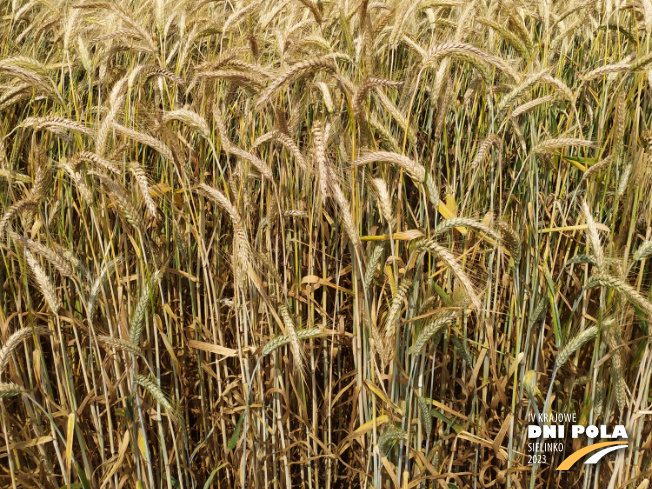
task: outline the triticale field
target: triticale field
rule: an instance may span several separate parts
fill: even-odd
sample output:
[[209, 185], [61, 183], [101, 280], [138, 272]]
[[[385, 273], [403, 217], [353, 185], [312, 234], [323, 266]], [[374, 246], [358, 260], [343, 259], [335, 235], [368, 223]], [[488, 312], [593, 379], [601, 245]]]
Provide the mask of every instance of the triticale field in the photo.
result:
[[[0, 487], [60, 489], [308, 489], [647, 488], [652, 474], [652, 348], [649, 340], [652, 315], [652, 0], [113, 0], [4, 0], [0, 5]], [[579, 456], [602, 442], [613, 442], [598, 463]]]

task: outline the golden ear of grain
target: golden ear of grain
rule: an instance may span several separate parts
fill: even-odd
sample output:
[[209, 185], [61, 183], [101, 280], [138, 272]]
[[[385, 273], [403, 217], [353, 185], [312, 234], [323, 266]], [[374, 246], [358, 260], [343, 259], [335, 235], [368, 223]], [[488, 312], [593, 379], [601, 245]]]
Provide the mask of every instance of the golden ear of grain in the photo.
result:
[[96, 154], [89, 151], [83, 151], [75, 154], [71, 163], [75, 169], [77, 161], [81, 162], [84, 161], [92, 163], [97, 166], [117, 175], [121, 175], [122, 171], [120, 167], [121, 166], [120, 162], [105, 159]]
[[609, 287], [620, 292], [632, 303], [638, 307], [650, 318], [652, 318], [652, 303], [649, 301], [633, 287], [621, 280], [614, 277], [603, 271], [597, 271], [599, 272], [591, 276], [584, 288], [587, 289], [599, 286]]
[[528, 112], [533, 109], [542, 105], [553, 102], [558, 99], [556, 95], [549, 95], [537, 98], [518, 106], [510, 113], [509, 118], [516, 118], [523, 114]]
[[216, 104], [213, 109], [213, 117], [218, 129], [222, 149], [227, 153], [231, 154], [250, 162], [263, 177], [268, 180], [273, 180], [273, 174], [267, 163], [256, 156], [234, 145], [229, 139], [224, 121], [221, 112]]
[[286, 306], [283, 305], [278, 308], [285, 327], [286, 333], [285, 333], [289, 340], [294, 361], [294, 365], [297, 372], [303, 374], [304, 370], [305, 354], [296, 331], [293, 319]]
[[62, 117], [51, 115], [52, 116], [36, 117], [28, 117], [17, 127], [31, 127], [36, 131], [44, 129], [56, 132], [56, 129], [62, 128], [79, 132], [88, 135], [93, 135], [92, 130], [82, 124]]
[[367, 290], [371, 287], [371, 283], [376, 272], [377, 268], [381, 261], [384, 252], [385, 246], [384, 244], [380, 244], [375, 246], [373, 250], [370, 258], [367, 264], [364, 279], [364, 285]]
[[21, 79], [31, 87], [35, 88], [43, 93], [50, 94], [54, 94], [53, 85], [49, 75], [47, 66], [35, 59], [24, 56], [17, 56], [0, 60], [0, 72]]
[[135, 179], [145, 206], [151, 218], [154, 219], [157, 217], [157, 207], [150, 194], [150, 187], [148, 177], [145, 171], [139, 163], [135, 161], [128, 163], [128, 167]]
[[56, 316], [61, 308], [61, 304], [55, 288], [46, 273], [29, 250], [25, 249], [25, 254], [28, 264], [31, 268], [39, 288], [49, 307]]
[[260, 87], [265, 84], [265, 79], [257, 74], [245, 71], [233, 70], [212, 70], [210, 71], [204, 71], [196, 75], [196, 79], [191, 82], [187, 89], [189, 93], [196, 85], [196, 80], [209, 80], [218, 79], [231, 81], [237, 84], [248, 85], [254, 88]]
[[41, 199], [48, 194], [50, 187], [52, 183], [52, 174], [49, 166], [42, 165], [37, 167], [33, 186], [30, 191], [29, 196], [36, 201]]
[[499, 232], [503, 243], [510, 253], [511, 254], [515, 264], [519, 264], [521, 259], [522, 242], [520, 237], [518, 234], [507, 222], [499, 221], [495, 225]]
[[164, 123], [175, 120], [178, 120], [198, 130], [203, 137], [210, 138], [210, 130], [207, 122], [203, 117], [195, 112], [185, 108], [165, 112], [162, 119]]
[[204, 183], [199, 184], [199, 189], [207, 196], [217, 203], [222, 209], [226, 211], [229, 216], [232, 220], [234, 224], [239, 224], [242, 220], [240, 215], [238, 211], [224, 194], [218, 190]]
[[471, 171], [476, 171], [482, 162], [483, 162], [491, 147], [497, 144], [501, 141], [499, 137], [494, 134], [490, 134], [480, 145], [475, 157], [470, 165]]
[[304, 156], [295, 142], [286, 134], [278, 130], [274, 130], [263, 135], [257, 138], [253, 145], [254, 148], [269, 140], [273, 140], [277, 141], [287, 148], [294, 157], [302, 171], [309, 172], [311, 171]]
[[[61, 161], [58, 166], [66, 171], [71, 178], [77, 188], [78, 191], [83, 200], [89, 204], [93, 202], [93, 196], [91, 191], [82, 173], [75, 170], [71, 164], [65, 161]], [[90, 171], [89, 174], [93, 174]]]
[[130, 192], [121, 184], [113, 180], [105, 174], [94, 171], [89, 171], [88, 175], [93, 176], [99, 179], [109, 191], [108, 193], [113, 200], [117, 205], [126, 221], [137, 229], [142, 229], [143, 227], [141, 210], [135, 206], [130, 196]]
[[24, 391], [16, 384], [12, 382], [7, 383], [3, 382], [0, 382], [0, 398], [7, 398], [16, 396], [20, 394]]
[[613, 155], [609, 155], [600, 161], [596, 163], [585, 171], [580, 182], [580, 183], [584, 181], [589, 179], [603, 169], [609, 166], [613, 160]]
[[352, 101], [352, 106], [356, 115], [361, 118], [364, 114], [364, 99], [372, 88], [379, 87], [386, 87], [397, 88], [402, 86], [403, 82], [392, 81], [373, 77], [371, 77], [366, 79], [357, 89], [354, 94]]
[[615, 106], [614, 123], [614, 128], [612, 146], [615, 154], [619, 154], [622, 149], [624, 142], [624, 137], [626, 118], [627, 113], [626, 112], [627, 107], [626, 104], [626, 97], [625, 90], [621, 90], [618, 95]]
[[533, 150], [534, 154], [546, 153], [569, 146], [575, 146], [587, 148], [591, 148], [595, 146], [595, 142], [576, 138], [555, 138], [553, 139], [546, 140], [538, 144]]
[[412, 280], [408, 278], [404, 278], [393, 297], [385, 322], [385, 340], [387, 345], [393, 344], [398, 329], [398, 325], [400, 318], [400, 313], [403, 307], [403, 304], [412, 285]]
[[330, 70], [335, 71], [337, 68], [334, 58], [338, 56], [335, 54], [329, 54], [324, 56], [308, 59], [297, 63], [293, 65], [286, 71], [276, 78], [260, 95], [256, 104], [257, 108], [260, 109], [269, 102], [271, 98], [278, 89], [296, 76], [309, 74], [318, 70]]
[[69, 261], [63, 258], [57, 251], [53, 250], [38, 242], [29, 239], [12, 232], [10, 232], [10, 237], [14, 240], [19, 242], [29, 250], [42, 256], [60, 272], [64, 277], [73, 277], [73, 269]]
[[97, 338], [98, 342], [105, 344], [110, 347], [118, 349], [137, 356], [142, 356], [143, 354], [142, 350], [139, 346], [135, 345], [130, 341], [103, 335], [98, 335]]
[[633, 256], [633, 261], [638, 261], [644, 259], [652, 253], [652, 240], [645, 240], [639, 247], [635, 252]]
[[401, 154], [397, 153], [382, 151], [370, 153], [356, 160], [352, 164], [352, 166], [361, 166], [373, 162], [388, 162], [393, 163], [405, 169], [416, 182], [423, 183], [425, 179], [425, 168], [420, 164]]
[[26, 209], [35, 208], [37, 205], [36, 201], [35, 201], [30, 197], [21, 200], [12, 205], [5, 213], [0, 221], [0, 237], [1, 239], [9, 224], [15, 217]]
[[360, 245], [360, 240], [358, 230], [353, 218], [349, 201], [345, 195], [340, 184], [340, 180], [326, 157], [326, 147], [330, 130], [330, 126], [328, 123], [323, 129], [320, 123], [316, 121], [313, 126], [313, 131], [315, 138], [315, 150], [318, 170], [319, 172], [319, 182], [322, 199], [326, 200], [327, 196], [331, 196], [339, 206], [340, 210], [340, 214], [343, 226], [350, 240], [356, 245]]
[[414, 142], [416, 139], [416, 132], [410, 124], [410, 121], [389, 98], [379, 87], [375, 87], [374, 92], [381, 104], [390, 114], [396, 122], [406, 134], [407, 137], [410, 142]]
[[586, 82], [614, 73], [622, 73], [630, 70], [632, 65], [627, 62], [620, 62], [622, 63], [607, 65], [603, 66], [588, 72], [583, 75], [582, 79]]
[[620, 333], [616, 325], [614, 318], [608, 318], [603, 321], [603, 326], [608, 328], [606, 339], [612, 354], [611, 358], [612, 370], [612, 381], [616, 399], [619, 408], [622, 412], [625, 407], [627, 401], [626, 396], [626, 391], [625, 372], [622, 355]]
[[133, 130], [116, 123], [112, 123], [112, 128], [117, 132], [140, 143], [150, 147], [158, 152], [170, 161], [174, 161], [174, 156], [171, 150], [161, 141], [147, 134]]
[[587, 224], [587, 234], [592, 247], [598, 269], [603, 271], [605, 262], [604, 255], [598, 231], [587, 203], [583, 199], [582, 204], [582, 208]]
[[391, 201], [389, 193], [387, 186], [385, 182], [382, 178], [378, 178], [371, 180], [377, 192], [378, 196], [378, 203], [381, 214], [387, 223], [391, 225], [393, 221]]
[[4, 370], [15, 349], [26, 339], [33, 336], [34, 337], [43, 336], [53, 334], [50, 330], [45, 327], [37, 327], [33, 328], [27, 327], [28, 328], [23, 328], [16, 331], [10, 336], [0, 350], [0, 375]]
[[441, 58], [449, 56], [456, 56], [465, 55], [473, 57], [480, 61], [496, 68], [500, 70], [509, 76], [514, 80], [519, 80], [519, 75], [503, 60], [495, 56], [489, 54], [469, 44], [457, 42], [451, 42], [437, 45], [428, 52], [427, 56], [423, 61], [422, 66], [426, 68], [432, 65]]
[[459, 227], [466, 228], [476, 229], [495, 239], [501, 239], [501, 235], [497, 231], [481, 222], [470, 218], [462, 217], [454, 217], [445, 220], [438, 225], [434, 230], [430, 239], [432, 239], [437, 236], [444, 233]]
[[547, 69], [538, 73], [527, 75], [523, 77], [519, 84], [515, 87], [506, 95], [501, 100], [496, 109], [497, 113], [501, 113], [524, 94], [529, 89], [540, 81], [543, 76], [549, 75], [550, 71], [551, 70]]

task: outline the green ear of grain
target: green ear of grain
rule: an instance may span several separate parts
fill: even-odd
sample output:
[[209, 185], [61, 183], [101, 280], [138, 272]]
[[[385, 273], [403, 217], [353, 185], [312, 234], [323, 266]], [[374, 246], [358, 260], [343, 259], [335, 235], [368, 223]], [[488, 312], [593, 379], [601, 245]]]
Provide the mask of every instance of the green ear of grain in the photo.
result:
[[160, 272], [156, 271], [151, 277], [151, 280], [143, 290], [140, 297], [131, 319], [129, 330], [129, 341], [135, 345], [138, 345], [142, 331], [143, 331], [144, 323], [150, 301], [150, 297], [152, 290], [158, 282], [160, 278]]
[[164, 408], [170, 418], [179, 424], [183, 425], [183, 420], [168, 398], [159, 387], [155, 380], [139, 374], [134, 377], [135, 383], [143, 387], [156, 401], [160, 406]]
[[426, 436], [430, 435], [432, 428], [432, 418], [430, 405], [422, 396], [416, 395], [419, 417], [423, 425], [425, 432]]
[[[286, 335], [279, 335], [268, 342], [263, 348], [261, 354], [261, 358], [271, 353], [275, 350], [287, 344], [292, 340]], [[319, 328], [312, 328], [296, 331], [296, 335], [298, 340], [304, 340], [317, 337], [323, 334], [323, 330]]]
[[462, 313], [458, 310], [451, 309], [449, 310], [445, 310], [432, 316], [421, 330], [411, 349], [412, 354], [418, 355], [422, 352], [426, 345], [435, 335], [441, 331]]
[[396, 442], [402, 440], [407, 441], [409, 438], [409, 433], [396, 427], [392, 425], [387, 427], [383, 433], [379, 436], [378, 441], [378, 446], [381, 453], [386, 453], [389, 448]]
[[555, 364], [558, 368], [564, 365], [571, 355], [577, 351], [582, 345], [596, 337], [599, 331], [599, 327], [595, 325], [586, 329], [567, 342], [566, 346], [559, 352]]

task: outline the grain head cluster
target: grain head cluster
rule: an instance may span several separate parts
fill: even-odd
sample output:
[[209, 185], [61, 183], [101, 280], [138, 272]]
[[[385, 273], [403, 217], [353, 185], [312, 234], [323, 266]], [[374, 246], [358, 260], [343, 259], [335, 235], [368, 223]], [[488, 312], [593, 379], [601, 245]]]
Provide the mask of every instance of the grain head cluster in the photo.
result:
[[[4, 488], [306, 488], [647, 487], [652, 454], [649, 408], [652, 353], [649, 343], [652, 236], [652, 2], [648, 0], [337, 0], [7, 0], [0, 7], [0, 484]], [[568, 441], [565, 453], [548, 454], [547, 463], [532, 463], [527, 452], [527, 418], [538, 413], [573, 413], [584, 424], [626, 425], [630, 446], [599, 465], [578, 465], [566, 473], [554, 467], [583, 443]]]

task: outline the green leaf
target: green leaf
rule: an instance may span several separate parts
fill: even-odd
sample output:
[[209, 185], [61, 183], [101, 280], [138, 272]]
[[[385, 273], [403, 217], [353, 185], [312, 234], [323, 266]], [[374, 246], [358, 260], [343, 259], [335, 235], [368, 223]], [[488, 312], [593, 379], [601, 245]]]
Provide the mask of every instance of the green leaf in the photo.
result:
[[79, 464], [75, 463], [75, 469], [81, 482], [83, 489], [91, 489], [91, 485], [87, 478], [85, 472], [80, 468]]
[[239, 419], [237, 423], [233, 434], [229, 441], [227, 448], [230, 450], [233, 450], [239, 438], [239, 435], [242, 422], [244, 418], [244, 412], [243, 412]]
[[431, 412], [432, 415], [441, 421], [452, 427], [455, 432], [460, 433], [464, 428], [453, 420], [449, 418], [440, 412], [433, 409]]
[[190, 461], [192, 462], [192, 461], [196, 455], [196, 454], [206, 443], [212, 434], [214, 430], [215, 426], [213, 426], [205, 438], [193, 451], [190, 457]]
[[432, 285], [435, 291], [445, 303], [449, 307], [452, 301], [449, 295], [437, 284], [433, 282], [433, 284]]
[[222, 463], [212, 471], [210, 475], [206, 481], [203, 489], [209, 489], [211, 483], [217, 471], [224, 467], [227, 464], [223, 463]]

